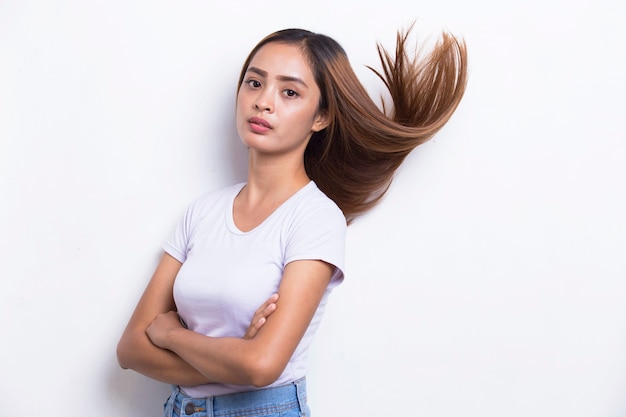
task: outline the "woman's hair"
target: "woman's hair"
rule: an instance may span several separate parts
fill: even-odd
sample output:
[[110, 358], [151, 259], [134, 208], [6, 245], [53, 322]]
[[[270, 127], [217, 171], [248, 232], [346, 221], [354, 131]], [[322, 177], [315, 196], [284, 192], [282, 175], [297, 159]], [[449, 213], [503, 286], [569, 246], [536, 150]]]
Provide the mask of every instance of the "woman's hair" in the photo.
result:
[[336, 41], [327, 36], [300, 29], [287, 29], [270, 34], [257, 44], [244, 63], [239, 82], [240, 88], [245, 73], [254, 55], [266, 44], [276, 42], [300, 46], [310, 65], [321, 94], [319, 109], [326, 112], [330, 123], [324, 130], [314, 133], [305, 151], [304, 158], [306, 172], [322, 191], [340, 207], [349, 223], [379, 202], [387, 190], [398, 167], [414, 148], [430, 139], [449, 119], [457, 107], [464, 93], [467, 79], [467, 54], [465, 44], [446, 32], [428, 54], [419, 53], [417, 48], [412, 56], [407, 51], [407, 39], [411, 29], [397, 34], [395, 56], [391, 56], [379, 43], [378, 51], [382, 66], [382, 73], [370, 67], [385, 84], [391, 96], [392, 108], [387, 109], [383, 101], [381, 111], [371, 98], [351, 67], [346, 53]]

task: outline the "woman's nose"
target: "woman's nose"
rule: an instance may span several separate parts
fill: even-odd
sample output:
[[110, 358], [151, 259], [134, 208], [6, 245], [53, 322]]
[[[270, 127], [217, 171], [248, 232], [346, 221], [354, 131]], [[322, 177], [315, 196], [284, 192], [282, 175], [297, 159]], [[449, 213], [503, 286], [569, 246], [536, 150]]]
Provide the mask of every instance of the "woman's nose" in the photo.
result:
[[255, 108], [260, 111], [272, 113], [273, 109], [273, 102], [271, 97], [271, 93], [266, 90], [259, 94], [255, 103]]

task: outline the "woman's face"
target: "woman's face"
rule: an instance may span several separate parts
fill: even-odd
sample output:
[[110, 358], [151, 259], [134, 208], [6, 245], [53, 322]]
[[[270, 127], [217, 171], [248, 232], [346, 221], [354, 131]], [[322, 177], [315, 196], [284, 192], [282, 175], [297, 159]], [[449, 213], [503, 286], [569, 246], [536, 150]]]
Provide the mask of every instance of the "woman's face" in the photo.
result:
[[245, 73], [237, 98], [237, 114], [236, 119], [238, 132], [242, 140], [248, 147], [261, 153], [276, 154], [304, 153], [308, 141], [314, 132], [321, 130], [327, 126], [325, 115], [318, 112], [320, 93], [309, 64], [298, 46], [274, 42], [265, 45], [254, 55]]

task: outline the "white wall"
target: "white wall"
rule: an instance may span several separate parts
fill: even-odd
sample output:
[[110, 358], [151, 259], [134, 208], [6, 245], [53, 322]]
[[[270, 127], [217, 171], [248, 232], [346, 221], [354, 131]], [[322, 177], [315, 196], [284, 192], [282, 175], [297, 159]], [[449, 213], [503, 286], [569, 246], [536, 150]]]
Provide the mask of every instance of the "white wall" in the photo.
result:
[[376, 65], [375, 41], [392, 47], [396, 30], [416, 19], [416, 34], [427, 39], [446, 29], [467, 39], [471, 72], [467, 94], [457, 113], [435, 140], [417, 149], [407, 160], [383, 204], [348, 229], [348, 280], [335, 291], [315, 346], [309, 387], [315, 417], [395, 415], [510, 417], [519, 416], [626, 416], [626, 137], [624, 127], [626, 10], [624, 2], [532, 0], [511, 5], [484, 0], [345, 2], [322, 0], [303, 4], [290, 2], [128, 1], [4, 1], [0, 3], [0, 309], [0, 415], [89, 415], [94, 417], [159, 415], [168, 387], [116, 366], [115, 345], [158, 257], [161, 244], [193, 196], [244, 179], [246, 157], [233, 126], [234, 88], [240, 65], [251, 47], [265, 34], [284, 27], [304, 27], [334, 36], [345, 48], [365, 84], [376, 97], [382, 88], [363, 65]]

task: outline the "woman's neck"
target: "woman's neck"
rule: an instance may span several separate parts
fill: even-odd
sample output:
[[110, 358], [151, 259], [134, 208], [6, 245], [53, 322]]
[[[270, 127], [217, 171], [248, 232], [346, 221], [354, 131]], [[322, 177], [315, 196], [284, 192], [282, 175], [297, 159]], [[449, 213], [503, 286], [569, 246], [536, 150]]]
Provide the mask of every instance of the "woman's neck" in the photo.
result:
[[269, 158], [260, 156], [252, 151], [249, 157], [246, 191], [248, 202], [253, 204], [267, 200], [273, 201], [285, 199], [307, 184], [310, 180], [304, 167], [304, 162], [302, 158], [285, 158], [273, 157]]
[[243, 231], [250, 231], [259, 225], [280, 206], [298, 191], [310, 182], [305, 170], [303, 161], [293, 161], [277, 158], [261, 158], [249, 156], [248, 182], [235, 198], [233, 209], [233, 219], [237, 227]]

